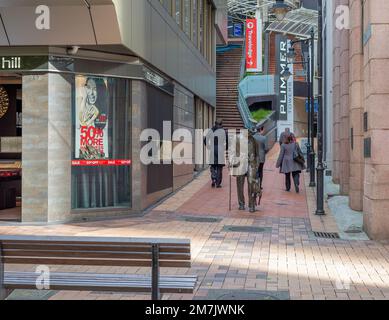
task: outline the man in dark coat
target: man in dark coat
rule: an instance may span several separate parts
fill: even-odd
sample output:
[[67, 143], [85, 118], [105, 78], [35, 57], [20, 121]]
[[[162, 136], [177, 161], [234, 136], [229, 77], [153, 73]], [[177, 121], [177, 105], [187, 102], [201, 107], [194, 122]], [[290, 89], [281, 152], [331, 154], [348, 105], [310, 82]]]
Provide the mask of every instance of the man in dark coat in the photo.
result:
[[[223, 127], [223, 123], [221, 119], [218, 119], [215, 123], [214, 127], [211, 128], [211, 131], [208, 135], [204, 140], [204, 142], [208, 149], [208, 151], [213, 151], [213, 160], [211, 156], [210, 166], [212, 183], [212, 188], [222, 188], [221, 184], [223, 179], [223, 168], [225, 165], [225, 151], [228, 150], [228, 135], [227, 131]], [[220, 136], [224, 136], [222, 140]], [[213, 149], [211, 146], [213, 142]]]
[[256, 140], [257, 150], [258, 159], [259, 163], [258, 174], [260, 181], [260, 187], [262, 191], [262, 187], [263, 183], [263, 175], [264, 167], [266, 160], [266, 155], [269, 150], [268, 147], [268, 140], [264, 133], [265, 131], [264, 127], [262, 126], [257, 126], [257, 132], [254, 136], [255, 142]]

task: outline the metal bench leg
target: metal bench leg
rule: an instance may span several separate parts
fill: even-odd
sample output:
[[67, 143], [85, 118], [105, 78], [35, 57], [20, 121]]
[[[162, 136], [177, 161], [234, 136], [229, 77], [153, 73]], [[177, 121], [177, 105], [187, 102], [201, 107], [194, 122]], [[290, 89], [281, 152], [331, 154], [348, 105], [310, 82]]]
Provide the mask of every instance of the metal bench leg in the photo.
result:
[[153, 244], [152, 249], [152, 300], [160, 300], [159, 279], [159, 244]]

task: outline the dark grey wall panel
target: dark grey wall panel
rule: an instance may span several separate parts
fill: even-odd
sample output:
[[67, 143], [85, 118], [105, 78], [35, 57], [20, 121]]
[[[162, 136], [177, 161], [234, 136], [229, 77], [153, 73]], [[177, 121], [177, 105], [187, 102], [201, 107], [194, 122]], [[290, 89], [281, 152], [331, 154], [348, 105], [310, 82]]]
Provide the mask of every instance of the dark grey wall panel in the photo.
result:
[[151, 64], [156, 66], [162, 71], [210, 104], [215, 106], [216, 102], [216, 75], [212, 68], [187, 36], [180, 28], [162, 5], [159, 0], [112, 0], [115, 5], [122, 37], [123, 44], [132, 51]]

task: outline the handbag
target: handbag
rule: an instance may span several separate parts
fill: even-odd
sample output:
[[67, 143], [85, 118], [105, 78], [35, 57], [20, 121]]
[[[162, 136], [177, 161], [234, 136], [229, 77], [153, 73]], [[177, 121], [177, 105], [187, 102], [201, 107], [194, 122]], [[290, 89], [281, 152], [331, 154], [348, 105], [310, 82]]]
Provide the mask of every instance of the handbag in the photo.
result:
[[298, 144], [296, 143], [294, 152], [293, 153], [293, 160], [297, 162], [302, 165], [305, 165], [305, 159], [303, 154]]

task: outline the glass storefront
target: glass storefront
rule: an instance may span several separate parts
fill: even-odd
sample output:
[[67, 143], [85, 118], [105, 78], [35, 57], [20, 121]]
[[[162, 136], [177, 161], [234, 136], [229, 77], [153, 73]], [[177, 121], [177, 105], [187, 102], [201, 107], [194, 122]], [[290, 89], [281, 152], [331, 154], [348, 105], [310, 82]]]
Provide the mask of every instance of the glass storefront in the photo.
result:
[[126, 79], [76, 75], [73, 90], [74, 94], [72, 115], [73, 123], [72, 174], [72, 209], [87, 209], [124, 207], [131, 208], [131, 141], [130, 137], [131, 131], [131, 81]]

